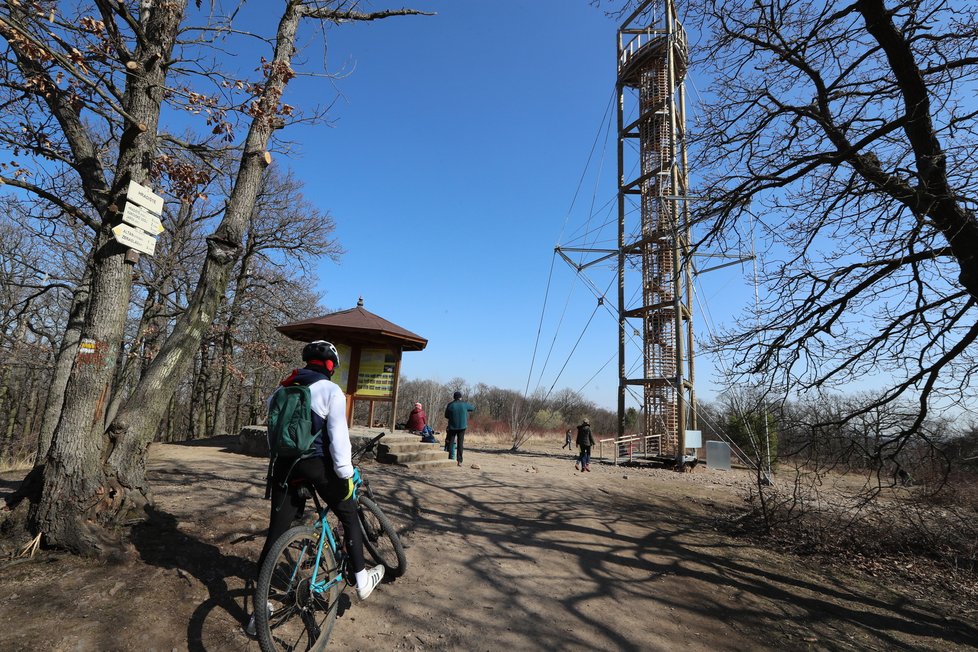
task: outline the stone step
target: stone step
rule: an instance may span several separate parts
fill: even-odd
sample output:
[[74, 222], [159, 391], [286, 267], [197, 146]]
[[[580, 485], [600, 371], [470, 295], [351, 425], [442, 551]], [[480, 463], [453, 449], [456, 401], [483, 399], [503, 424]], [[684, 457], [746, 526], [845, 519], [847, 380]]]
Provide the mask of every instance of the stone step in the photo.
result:
[[448, 455], [444, 450], [432, 448], [432, 449], [420, 451], [403, 451], [405, 452], [394, 451], [383, 453], [377, 459], [383, 463], [403, 464], [408, 462], [447, 459]]
[[434, 446], [439, 448], [443, 448], [442, 444], [423, 443], [418, 440], [410, 442], [405, 442], [389, 443], [385, 441], [380, 444], [380, 449], [383, 454], [385, 452], [396, 453], [417, 452], [430, 450]]
[[448, 465], [455, 462], [449, 459], [442, 443], [422, 443], [418, 435], [404, 433], [388, 435], [382, 441], [379, 447], [378, 460], [383, 463], [394, 464], [418, 470]]
[[407, 433], [400, 432], [398, 433], [389, 433], [380, 441], [384, 444], [413, 443], [420, 441], [420, 435], [416, 435]]
[[[381, 463], [396, 465], [414, 470], [423, 470], [442, 467], [457, 466], [456, 462], [449, 459], [443, 443], [421, 443], [420, 436], [402, 432], [389, 433], [378, 443], [376, 459]], [[354, 448], [360, 443], [365, 443], [380, 433], [363, 429], [350, 430]]]
[[456, 462], [457, 461], [446, 458], [431, 460], [405, 462], [399, 465], [412, 470], [427, 470], [445, 467], [446, 468], [458, 466]]

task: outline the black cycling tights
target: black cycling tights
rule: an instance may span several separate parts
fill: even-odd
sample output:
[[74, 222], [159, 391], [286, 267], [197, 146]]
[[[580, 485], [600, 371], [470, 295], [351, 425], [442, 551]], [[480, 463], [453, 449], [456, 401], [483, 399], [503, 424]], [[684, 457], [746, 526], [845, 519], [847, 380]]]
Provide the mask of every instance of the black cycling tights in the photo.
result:
[[[311, 482], [318, 494], [338, 517], [344, 528], [346, 549], [351, 563], [350, 568], [353, 573], [366, 569], [362, 541], [362, 531], [358, 521], [356, 500], [343, 500], [348, 490], [348, 482], [337, 477], [328, 460], [322, 457], [314, 457], [298, 461], [292, 470], [288, 480], [306, 479]], [[294, 459], [278, 459], [275, 464], [271, 497], [271, 512], [267, 537], [258, 562], [259, 570], [273, 543], [291, 527], [296, 516], [304, 507], [305, 500], [298, 494], [298, 484], [291, 482], [287, 487], [283, 485]]]

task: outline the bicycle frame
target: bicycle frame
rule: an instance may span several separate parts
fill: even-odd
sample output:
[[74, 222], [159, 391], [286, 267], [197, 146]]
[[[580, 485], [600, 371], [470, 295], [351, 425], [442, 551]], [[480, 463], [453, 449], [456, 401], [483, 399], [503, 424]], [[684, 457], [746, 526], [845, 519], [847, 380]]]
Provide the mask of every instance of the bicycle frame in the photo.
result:
[[[268, 600], [268, 609], [255, 610], [256, 631], [262, 650], [280, 650], [277, 636], [283, 641], [308, 639], [310, 643], [315, 639], [318, 650], [327, 642], [336, 618], [340, 597], [347, 587], [355, 584], [339, 526], [333, 527], [328, 517], [331, 510], [321, 500], [315, 488], [308, 479], [286, 477], [290, 491], [298, 491], [297, 497], [315, 502], [316, 516], [314, 523], [295, 524], [275, 541], [260, 570], [255, 600]], [[393, 528], [376, 506], [368, 501], [366, 507], [370, 509], [389, 539], [396, 540]], [[374, 448], [384, 432], [350, 455], [353, 462]], [[400, 543], [393, 549], [397, 555], [396, 568], [401, 570], [406, 563]], [[357, 505], [358, 520], [349, 527], [365, 528], [365, 523], [361, 505]], [[373, 492], [361, 474], [360, 492], [365, 498]], [[372, 546], [369, 551], [378, 561], [387, 564]], [[379, 536], [366, 545], [376, 545]], [[293, 643], [286, 643], [289, 650]]]
[[[316, 552], [316, 557], [310, 581], [310, 590], [318, 594], [325, 593], [340, 582], [345, 580], [343, 571], [346, 555], [341, 549], [327, 520], [328, 509], [321, 504], [315, 489], [310, 487], [309, 494], [313, 500], [319, 516], [313, 527], [319, 528], [319, 539]], [[317, 580], [324, 545], [329, 545], [337, 564], [339, 572], [335, 577], [322, 581]], [[373, 439], [351, 457], [358, 457], [371, 449], [383, 436], [383, 434]], [[290, 590], [294, 584], [295, 578], [302, 561], [300, 557], [290, 580]], [[372, 496], [366, 476], [362, 482], [363, 493], [368, 496]]]
[[[319, 544], [317, 548], [316, 557], [310, 582], [310, 590], [315, 593], [324, 593], [340, 582], [344, 580], [342, 569], [345, 555], [340, 552], [335, 538], [326, 518], [326, 510], [322, 510], [317, 523], [320, 529]], [[326, 544], [328, 544], [336, 560], [339, 572], [332, 578], [322, 581], [317, 580], [324, 542], [324, 534]]]

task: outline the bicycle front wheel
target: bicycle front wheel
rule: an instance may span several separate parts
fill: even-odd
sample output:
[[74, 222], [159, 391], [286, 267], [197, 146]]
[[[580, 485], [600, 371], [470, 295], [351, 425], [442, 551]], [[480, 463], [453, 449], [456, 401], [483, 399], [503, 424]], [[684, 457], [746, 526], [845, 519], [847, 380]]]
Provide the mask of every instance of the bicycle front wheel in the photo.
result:
[[366, 496], [360, 496], [359, 501], [358, 513], [364, 537], [364, 545], [374, 560], [385, 567], [385, 576], [393, 579], [401, 576], [406, 572], [407, 562], [405, 552], [393, 525], [375, 502]]
[[[260, 570], [255, 597], [255, 617], [257, 634], [262, 652], [320, 651], [325, 648], [335, 622], [343, 578], [332, 551], [324, 542], [318, 566], [316, 562], [320, 535], [319, 529], [308, 526], [299, 526], [286, 531], [273, 545]], [[313, 572], [316, 568], [316, 587], [312, 581]]]

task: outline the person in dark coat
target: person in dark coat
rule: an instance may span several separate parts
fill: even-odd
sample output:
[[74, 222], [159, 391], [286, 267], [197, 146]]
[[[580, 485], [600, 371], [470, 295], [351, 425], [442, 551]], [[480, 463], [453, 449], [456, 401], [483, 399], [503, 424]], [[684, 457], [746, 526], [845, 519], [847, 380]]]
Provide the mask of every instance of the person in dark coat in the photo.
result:
[[414, 433], [421, 433], [427, 424], [427, 419], [421, 403], [415, 403], [407, 421], [407, 430]]
[[582, 472], [590, 472], [590, 467], [591, 449], [595, 442], [591, 431], [590, 424], [588, 419], [584, 419], [581, 425], [577, 426], [577, 437], [576, 442], [580, 451], [580, 455], [574, 469], [578, 469]]
[[565, 448], [572, 449], [572, 429], [568, 428], [565, 434], [565, 441], [562, 447], [562, 451], [564, 447]]

